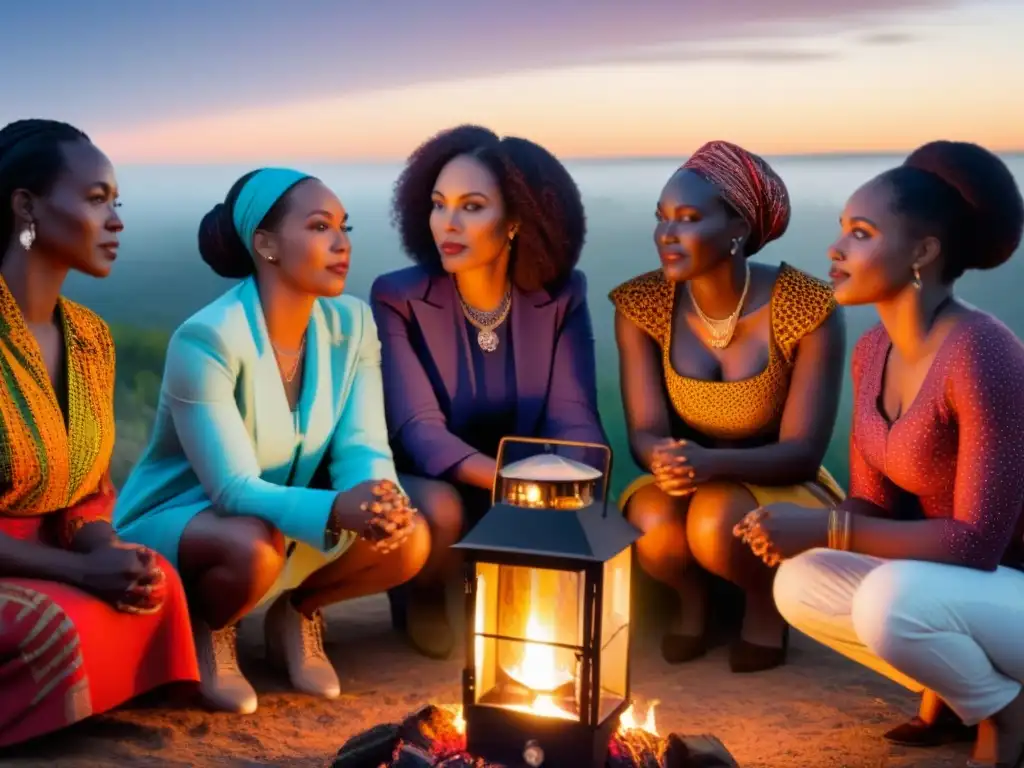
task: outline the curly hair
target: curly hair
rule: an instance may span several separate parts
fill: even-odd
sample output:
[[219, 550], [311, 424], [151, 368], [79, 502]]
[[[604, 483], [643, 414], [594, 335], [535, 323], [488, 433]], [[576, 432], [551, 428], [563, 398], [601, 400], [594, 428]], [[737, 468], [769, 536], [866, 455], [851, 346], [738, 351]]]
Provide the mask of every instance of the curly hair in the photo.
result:
[[91, 140], [84, 132], [66, 123], [47, 119], [24, 119], [9, 123], [0, 130], [0, 198], [3, 202], [0, 206], [0, 262], [14, 234], [14, 212], [11, 206], [11, 197], [16, 189], [26, 189], [36, 195], [44, 195], [48, 193], [66, 167], [66, 159], [61, 149], [62, 144]]
[[1020, 244], [1024, 227], [1024, 201], [1014, 177], [1003, 161], [982, 146], [967, 142], [935, 141], [918, 148], [898, 167], [885, 172], [879, 177], [890, 184], [893, 195], [893, 210], [910, 221], [919, 234], [937, 236], [943, 245], [942, 280], [950, 284], [970, 269], [986, 270], [998, 267], [1010, 258]]
[[415, 262], [432, 271], [441, 271], [442, 263], [429, 225], [434, 184], [445, 165], [458, 156], [469, 155], [483, 163], [496, 178], [509, 217], [519, 222], [511, 254], [510, 269], [513, 282], [522, 290], [556, 289], [568, 279], [579, 260], [586, 234], [586, 218], [580, 192], [571, 176], [561, 162], [543, 147], [522, 138], [510, 137], [501, 138], [487, 128], [471, 125], [464, 125], [438, 133], [413, 152], [395, 185], [392, 207], [392, 222], [400, 234], [404, 250]]

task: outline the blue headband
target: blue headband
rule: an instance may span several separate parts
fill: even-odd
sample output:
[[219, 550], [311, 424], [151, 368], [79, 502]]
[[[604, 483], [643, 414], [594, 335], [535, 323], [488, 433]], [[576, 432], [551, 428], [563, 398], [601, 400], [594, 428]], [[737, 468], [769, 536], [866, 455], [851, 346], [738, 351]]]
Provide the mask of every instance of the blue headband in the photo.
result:
[[259, 225], [276, 202], [294, 186], [299, 182], [310, 177], [306, 174], [295, 170], [283, 168], [266, 168], [258, 171], [244, 184], [234, 204], [233, 211], [234, 228], [250, 253], [255, 257], [253, 238]]

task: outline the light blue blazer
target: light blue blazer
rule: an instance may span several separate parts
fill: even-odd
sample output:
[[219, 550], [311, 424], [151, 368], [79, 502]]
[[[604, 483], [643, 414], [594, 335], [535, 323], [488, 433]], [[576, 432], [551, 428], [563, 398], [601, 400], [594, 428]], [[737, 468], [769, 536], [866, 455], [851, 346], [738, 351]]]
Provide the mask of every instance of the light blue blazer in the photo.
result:
[[[248, 278], [180, 325], [170, 340], [156, 418], [150, 443], [124, 485], [114, 510], [114, 527], [124, 539], [150, 546], [177, 566], [178, 544], [189, 521], [201, 511], [212, 508], [222, 515], [256, 516], [276, 527], [285, 536], [323, 552], [325, 528], [336, 493], [370, 479], [397, 479], [386, 426], [381, 375], [381, 347], [369, 305], [354, 297], [319, 299], [314, 306], [306, 340], [305, 373], [296, 414], [290, 410], [273, 351], [254, 278]], [[332, 491], [307, 487], [325, 457]]]

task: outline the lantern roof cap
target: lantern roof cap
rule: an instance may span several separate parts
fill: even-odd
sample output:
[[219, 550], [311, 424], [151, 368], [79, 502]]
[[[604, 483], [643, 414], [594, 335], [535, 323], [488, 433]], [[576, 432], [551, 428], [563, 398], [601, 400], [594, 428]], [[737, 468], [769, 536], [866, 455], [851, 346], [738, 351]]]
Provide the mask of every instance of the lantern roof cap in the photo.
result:
[[596, 480], [604, 476], [601, 471], [586, 464], [554, 454], [540, 454], [523, 459], [507, 465], [499, 470], [500, 477], [511, 480], [541, 482], [583, 482]]

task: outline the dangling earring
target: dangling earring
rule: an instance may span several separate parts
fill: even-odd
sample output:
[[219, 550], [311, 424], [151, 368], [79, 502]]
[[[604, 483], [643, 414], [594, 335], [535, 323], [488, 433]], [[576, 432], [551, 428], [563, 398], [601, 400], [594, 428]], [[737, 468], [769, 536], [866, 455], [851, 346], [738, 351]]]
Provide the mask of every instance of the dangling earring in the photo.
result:
[[741, 241], [740, 238], [734, 238], [732, 241], [730, 251], [730, 255], [735, 256], [739, 249]]
[[915, 265], [913, 268], [913, 274], [912, 285], [914, 289], [919, 291], [922, 287], [921, 278], [919, 267]]
[[36, 238], [36, 231], [34, 223], [30, 221], [26, 227], [19, 233], [19, 242], [25, 251], [29, 251], [31, 248]]
[[508, 238], [510, 243], [513, 241], [517, 233], [516, 229], [512, 228], [509, 232]]

